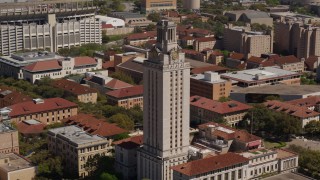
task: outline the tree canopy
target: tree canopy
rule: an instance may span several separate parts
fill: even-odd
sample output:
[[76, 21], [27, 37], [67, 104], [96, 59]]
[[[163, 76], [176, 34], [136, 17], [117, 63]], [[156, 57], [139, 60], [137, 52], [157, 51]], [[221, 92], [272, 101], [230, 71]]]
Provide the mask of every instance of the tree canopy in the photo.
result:
[[294, 134], [298, 134], [302, 132], [301, 124], [300, 120], [282, 112], [279, 112], [270, 110], [260, 103], [259, 105], [254, 105], [254, 107], [248, 111], [247, 115], [244, 117], [244, 121], [240, 122], [240, 127], [246, 128], [248, 130], [252, 129], [251, 128], [251, 127], [246, 120], [251, 120], [252, 123], [253, 121], [252, 128], [253, 132], [262, 132], [260, 131], [266, 132], [272, 135], [280, 136]]

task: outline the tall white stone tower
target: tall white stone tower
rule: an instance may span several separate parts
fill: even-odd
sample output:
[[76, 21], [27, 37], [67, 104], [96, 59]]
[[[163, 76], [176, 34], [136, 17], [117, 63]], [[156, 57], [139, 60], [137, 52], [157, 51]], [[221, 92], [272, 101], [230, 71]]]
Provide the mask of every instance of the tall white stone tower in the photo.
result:
[[187, 158], [189, 142], [189, 109], [190, 87], [190, 64], [185, 62], [185, 57], [184, 53], [180, 53], [177, 45], [176, 28], [175, 24], [166, 20], [162, 20], [157, 25], [157, 45], [149, 52], [148, 60], [144, 62], [144, 74], [143, 78], [144, 88], [144, 131], [144, 145], [138, 153], [138, 180], [145, 178], [153, 180], [168, 180], [172, 179], [172, 172], [170, 167], [176, 165], [187, 162]]

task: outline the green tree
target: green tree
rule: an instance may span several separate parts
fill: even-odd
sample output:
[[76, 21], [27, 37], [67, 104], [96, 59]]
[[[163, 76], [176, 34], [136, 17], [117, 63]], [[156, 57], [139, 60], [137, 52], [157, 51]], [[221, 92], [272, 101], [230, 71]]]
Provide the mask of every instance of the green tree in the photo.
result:
[[310, 121], [309, 123], [305, 125], [304, 129], [306, 133], [313, 134], [319, 134], [320, 132], [320, 122], [318, 121]]
[[146, 28], [147, 31], [154, 31], [156, 27], [157, 26], [153, 24], [149, 24]]
[[117, 113], [119, 114], [116, 114], [112, 116], [107, 120], [112, 123], [116, 123], [118, 126], [127, 130], [133, 130], [134, 128], [134, 122], [128, 115], [124, 114], [123, 114]]
[[116, 73], [111, 74], [111, 77], [125, 82], [131, 84], [135, 84], [134, 81], [131, 76], [129, 76], [126, 74], [122, 72], [118, 71], [119, 72], [114, 72]]
[[230, 98], [223, 96], [221, 97], [220, 97], [218, 101], [221, 102], [227, 102], [231, 100]]
[[118, 178], [114, 175], [112, 175], [108, 173], [105, 172], [103, 173], [99, 176], [99, 180], [118, 180]]
[[266, 0], [267, 5], [272, 6], [276, 6], [280, 4], [279, 0]]
[[106, 35], [106, 31], [104, 29], [102, 32], [102, 43], [106, 43], [110, 42], [110, 37]]
[[114, 142], [115, 141], [116, 141], [128, 138], [130, 137], [128, 133], [124, 133], [116, 135], [113, 137]]
[[264, 4], [254, 4], [250, 6], [249, 9], [253, 10], [257, 10], [267, 12], [267, 8], [265, 7], [268, 7]]
[[304, 147], [299, 146], [295, 145], [291, 145], [289, 146], [289, 150], [290, 150], [298, 154], [299, 154], [299, 167], [298, 171], [301, 173], [316, 179], [320, 179], [320, 151], [318, 151], [307, 149]]
[[112, 3], [110, 4], [110, 8], [115, 11], [124, 11], [125, 10], [125, 6], [122, 2], [121, 0], [112, 0]]
[[262, 131], [267, 132], [273, 135], [280, 136], [292, 134], [297, 134], [301, 133], [302, 129], [301, 128], [301, 123], [298, 119], [291, 116], [282, 112], [279, 112], [270, 110], [263, 105], [261, 104], [257, 104], [259, 105], [254, 105], [254, 107], [248, 111], [249, 112], [245, 115], [244, 120], [250, 120], [253, 124], [249, 126], [245, 123], [244, 122], [240, 123], [240, 126], [250, 131], [252, 126], [253, 133], [254, 132], [260, 132]]
[[154, 12], [152, 13], [150, 13], [147, 17], [148, 19], [154, 22], [159, 22], [161, 19], [160, 13]]

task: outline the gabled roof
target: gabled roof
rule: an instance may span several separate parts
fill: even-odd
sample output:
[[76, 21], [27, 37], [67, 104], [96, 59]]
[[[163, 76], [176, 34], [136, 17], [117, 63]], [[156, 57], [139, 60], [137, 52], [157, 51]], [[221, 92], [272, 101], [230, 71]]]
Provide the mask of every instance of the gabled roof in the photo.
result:
[[298, 106], [304, 107], [308, 107], [315, 106], [319, 104], [320, 104], [320, 96], [309, 96], [309, 97], [301, 99], [291, 100], [292, 101], [287, 101], [287, 103]]
[[132, 87], [132, 85], [117, 79], [113, 79], [111, 80], [105, 84], [106, 87], [111, 89], [115, 89], [114, 90], [128, 87]]
[[215, 41], [217, 40], [213, 37], [203, 37], [199, 38], [196, 38], [195, 41], [200, 42], [204, 42]]
[[283, 112], [289, 115], [294, 116], [300, 118], [305, 118], [319, 116], [320, 114], [320, 113], [310, 110], [306, 107], [293, 105], [286, 102], [276, 101], [278, 100], [271, 100], [273, 101], [268, 101], [263, 104], [269, 109], [274, 110], [279, 112]]
[[305, 64], [309, 70], [314, 70], [314, 66], [316, 62], [320, 60], [320, 57], [318, 56], [312, 56], [308, 57], [305, 61]]
[[194, 68], [191, 70], [192, 75], [193, 74], [201, 74], [207, 71], [221, 72], [225, 72], [229, 69], [221, 66], [215, 65], [211, 65], [209, 66]]
[[[17, 128], [19, 132], [26, 135], [35, 134], [39, 134], [43, 132], [46, 125], [38, 121], [38, 123], [32, 124], [28, 123], [28, 121], [22, 121], [17, 124]], [[37, 120], [32, 120], [35, 121]]]
[[117, 125], [106, 122], [106, 119], [99, 119], [90, 114], [81, 114], [83, 113], [64, 119], [61, 121], [68, 125], [76, 125], [80, 127], [85, 131], [91, 134], [95, 135], [99, 135], [105, 137], [109, 137], [127, 132], [127, 131], [117, 126]]
[[143, 135], [137, 135], [139, 136], [135, 136], [124, 139], [117, 141], [113, 142], [114, 145], [117, 145], [125, 149], [133, 149], [139, 147], [143, 144]]
[[91, 65], [96, 65], [97, 63], [97, 62], [94, 58], [86, 56], [81, 56], [83, 57], [75, 57], [74, 60], [74, 66], [78, 66]]
[[99, 92], [95, 89], [81, 85], [81, 84], [68, 80], [64, 79], [60, 79], [52, 82], [52, 86], [58, 88], [76, 95], [79, 95], [91, 93], [96, 93]]
[[234, 59], [241, 60], [245, 59], [245, 55], [241, 53], [232, 53], [229, 58]]
[[106, 95], [109, 96], [114, 97], [119, 99], [120, 98], [126, 98], [138, 96], [143, 96], [143, 85], [138, 85], [140, 86], [136, 86], [125, 88], [120, 89], [112, 91], [107, 92]]
[[193, 161], [175, 166], [171, 167], [174, 171], [181, 173], [190, 177], [190, 176], [194, 176], [212, 171], [235, 165], [242, 163], [248, 163], [249, 161], [250, 160], [240, 155], [233, 153], [227, 153], [225, 154], [219, 155], [206, 158]]
[[29, 101], [33, 100], [32, 99], [32, 98], [22, 93], [17, 91], [12, 88], [11, 88], [4, 86], [0, 86], [0, 108], [2, 108], [6, 106], [8, 106], [19, 103]]
[[253, 107], [246, 104], [236, 101], [232, 100], [225, 102], [221, 102], [210, 99], [204, 97], [198, 96], [193, 96], [191, 97], [190, 98], [190, 105], [195, 106], [199, 108], [205, 109], [222, 115], [230, 113], [246, 111]]
[[38, 104], [33, 101], [29, 101], [16, 104], [12, 105], [7, 108], [10, 108], [12, 110], [9, 114], [10, 117], [13, 117], [25, 115], [32, 114], [49, 111], [68, 108], [77, 107], [77, 104], [76, 104], [65, 99], [59, 98], [48, 98], [50, 99], [45, 99], [44, 98], [43, 103], [38, 103]]
[[274, 59], [274, 63], [280, 65], [295, 63], [300, 62], [300, 60], [293, 55], [289, 55], [291, 56], [283, 56], [275, 58], [271, 58]]
[[[245, 143], [249, 143], [254, 141], [258, 141], [262, 139], [261, 138], [252, 134], [251, 134], [245, 130], [240, 130], [229, 127], [229, 126], [213, 122], [207, 122], [209, 123], [205, 123], [198, 126], [199, 129], [204, 129], [208, 127], [216, 127], [214, 131], [212, 131], [212, 135], [222, 138], [225, 140], [232, 140], [232, 139], [240, 141]], [[220, 127], [222, 128], [219, 128]]]
[[51, 70], [61, 70], [62, 68], [62, 66], [60, 65], [58, 60], [50, 60], [46, 61], [39, 61], [31, 64], [24, 67], [22, 68], [25, 70], [31, 72], [39, 72]]

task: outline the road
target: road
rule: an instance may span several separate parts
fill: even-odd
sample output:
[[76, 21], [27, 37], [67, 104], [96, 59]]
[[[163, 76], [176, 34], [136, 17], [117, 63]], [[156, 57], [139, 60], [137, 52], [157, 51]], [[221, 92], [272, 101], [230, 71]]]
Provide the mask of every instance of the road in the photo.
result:
[[128, 12], [133, 10], [134, 8], [134, 3], [132, 2], [123, 2], [123, 3], [125, 6], [125, 10], [124, 11]]

